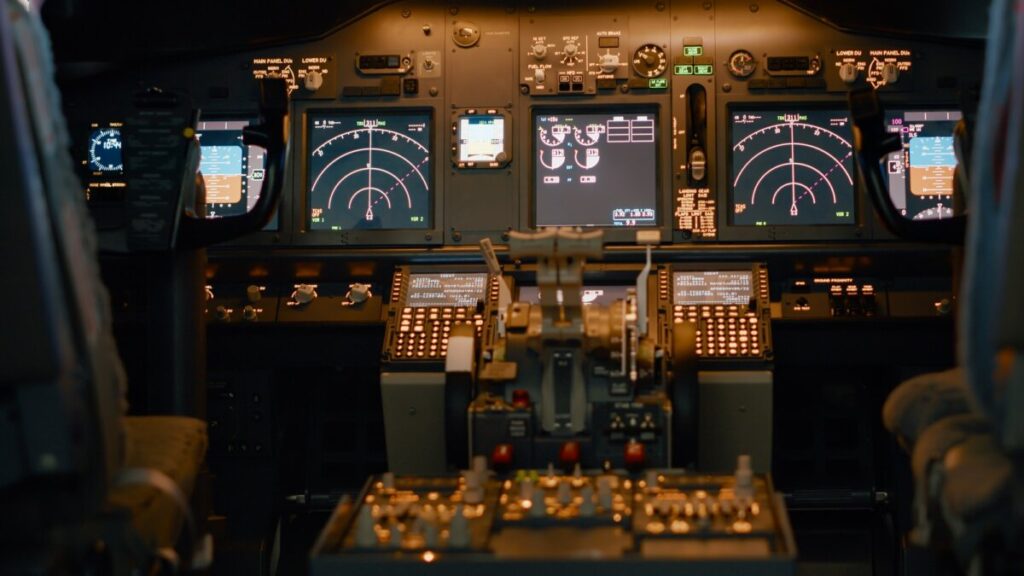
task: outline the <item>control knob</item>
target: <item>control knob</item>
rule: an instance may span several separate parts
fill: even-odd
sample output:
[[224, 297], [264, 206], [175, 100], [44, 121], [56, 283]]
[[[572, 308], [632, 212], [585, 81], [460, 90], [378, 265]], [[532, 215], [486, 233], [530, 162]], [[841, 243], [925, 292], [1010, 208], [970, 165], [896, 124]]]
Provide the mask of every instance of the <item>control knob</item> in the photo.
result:
[[896, 83], [899, 79], [899, 69], [896, 63], [892, 62], [888, 62], [883, 65], [881, 74], [883, 82], [888, 85]]
[[847, 84], [853, 84], [858, 80], [859, 72], [855, 63], [850, 62], [846, 62], [840, 65], [839, 72], [840, 79]]
[[260, 302], [262, 297], [262, 293], [260, 287], [257, 285], [249, 285], [246, 290], [246, 295], [248, 302], [254, 304]]
[[372, 297], [371, 289], [371, 285], [362, 283], [353, 283], [355, 284], [350, 284], [348, 293], [346, 294], [346, 298], [351, 304], [356, 305], [363, 303]]
[[305, 89], [311, 92], [317, 91], [323, 84], [323, 74], [318, 70], [308, 70], [305, 75], [303, 82], [303, 85]]
[[250, 303], [244, 306], [242, 313], [243, 320], [252, 322], [257, 320], [258, 318], [257, 310]]
[[299, 305], [306, 305], [308, 304], [317, 298], [316, 285], [306, 284], [299, 284], [296, 285], [291, 297], [294, 302]]
[[600, 56], [600, 66], [603, 73], [610, 74], [614, 73], [618, 68], [620, 63], [618, 54], [609, 53]]
[[542, 60], [546, 57], [548, 49], [545, 43], [539, 42], [533, 45], [531, 51], [532, 56], [537, 60]]

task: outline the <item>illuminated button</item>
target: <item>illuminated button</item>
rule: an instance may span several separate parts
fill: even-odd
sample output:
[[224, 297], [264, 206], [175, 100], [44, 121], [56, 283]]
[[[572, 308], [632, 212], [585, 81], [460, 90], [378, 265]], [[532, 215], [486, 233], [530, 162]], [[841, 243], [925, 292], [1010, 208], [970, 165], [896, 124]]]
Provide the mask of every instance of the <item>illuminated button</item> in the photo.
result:
[[407, 307], [403, 308], [403, 315], [412, 313], [412, 308], [410, 307]]
[[683, 311], [683, 306], [681, 305], [675, 305], [674, 307], [674, 311], [680, 312]]
[[423, 331], [424, 329], [425, 328], [421, 325], [417, 325], [413, 327], [414, 331], [418, 333]]
[[404, 333], [404, 332], [408, 332], [410, 329], [411, 328], [407, 325], [404, 325], [400, 327], [400, 331]]
[[674, 321], [675, 324], [680, 324], [684, 321], [680, 318], [675, 318]]

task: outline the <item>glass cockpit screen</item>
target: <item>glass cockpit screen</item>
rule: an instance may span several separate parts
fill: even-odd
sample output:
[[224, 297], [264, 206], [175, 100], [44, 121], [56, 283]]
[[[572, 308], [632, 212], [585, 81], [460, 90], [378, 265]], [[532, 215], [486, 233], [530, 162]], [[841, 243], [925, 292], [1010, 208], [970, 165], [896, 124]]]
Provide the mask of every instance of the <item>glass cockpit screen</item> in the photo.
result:
[[415, 273], [410, 274], [406, 299], [407, 305], [414, 308], [433, 307], [467, 307], [474, 306], [486, 297], [487, 279], [487, 273]]
[[431, 118], [429, 112], [398, 111], [392, 112], [353, 111], [310, 113], [308, 123], [307, 191], [310, 203], [310, 230], [423, 229], [429, 226], [433, 200], [431, 137]]
[[458, 118], [458, 161], [462, 163], [478, 163], [485, 164], [505, 161], [506, 156], [505, 127], [505, 117], [500, 115], [469, 115]]
[[250, 122], [246, 120], [214, 120], [199, 122], [197, 128], [201, 151], [200, 171], [203, 175], [206, 192], [206, 218], [242, 215], [252, 210], [259, 198], [265, 175], [265, 152], [261, 147], [247, 146], [243, 143], [243, 130]]
[[779, 225], [842, 225], [855, 223], [855, 202], [850, 120], [847, 112], [837, 109], [781, 110], [733, 110], [730, 116], [731, 150], [730, 178], [732, 218], [735, 225], [770, 226]]
[[753, 295], [753, 282], [751, 270], [744, 271], [675, 271], [673, 277], [673, 301], [675, 305], [748, 305]]
[[123, 172], [122, 137], [120, 124], [102, 126], [94, 125], [89, 137], [87, 165], [90, 171], [95, 174], [118, 173]]
[[887, 132], [901, 134], [902, 149], [887, 155], [884, 168], [888, 176], [889, 192], [894, 205], [908, 219], [921, 220], [951, 218], [954, 214], [952, 204], [954, 173], [957, 163], [954, 148], [953, 130], [962, 117], [961, 112], [953, 110], [905, 110], [886, 112]]
[[657, 222], [657, 116], [653, 113], [541, 113], [534, 116], [535, 222], [537, 226], [655, 226]]

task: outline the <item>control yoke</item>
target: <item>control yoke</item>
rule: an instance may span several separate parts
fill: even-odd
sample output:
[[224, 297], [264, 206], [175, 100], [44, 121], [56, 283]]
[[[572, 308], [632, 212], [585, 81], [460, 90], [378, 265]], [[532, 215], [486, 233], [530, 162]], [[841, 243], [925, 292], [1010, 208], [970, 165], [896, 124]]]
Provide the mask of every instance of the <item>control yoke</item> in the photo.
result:
[[855, 156], [864, 178], [864, 183], [874, 206], [888, 230], [901, 238], [919, 241], [959, 244], [963, 242], [966, 225], [966, 215], [957, 215], [947, 219], [919, 221], [904, 217], [896, 207], [891, 199], [882, 169], [882, 162], [888, 154], [901, 149], [900, 135], [885, 133], [884, 111], [876, 91], [870, 88], [852, 90], [849, 94], [849, 103], [853, 125]]
[[243, 134], [243, 144], [265, 148], [267, 161], [265, 183], [262, 192], [252, 210], [242, 215], [210, 219], [187, 215], [182, 217], [178, 245], [187, 248], [197, 248], [233, 239], [261, 229], [269, 222], [279, 201], [283, 185], [288, 146], [287, 130], [288, 104], [288, 94], [286, 80], [279, 78], [265, 78], [260, 80], [259, 91], [260, 124], [245, 127]]

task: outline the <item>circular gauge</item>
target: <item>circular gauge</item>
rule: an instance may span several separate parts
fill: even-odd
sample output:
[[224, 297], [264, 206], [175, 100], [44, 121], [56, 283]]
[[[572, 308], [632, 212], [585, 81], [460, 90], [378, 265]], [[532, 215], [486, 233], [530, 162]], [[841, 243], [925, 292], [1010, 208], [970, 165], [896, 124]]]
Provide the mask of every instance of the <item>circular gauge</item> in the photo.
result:
[[763, 111], [735, 112], [732, 118], [733, 141], [731, 168], [733, 221], [740, 225], [793, 225], [848, 224], [854, 221], [854, 193], [852, 153], [848, 115], [844, 111], [810, 110], [801, 112]]
[[601, 135], [606, 132], [606, 126], [602, 124], [591, 123], [586, 125], [582, 130], [580, 127], [573, 127], [573, 134], [575, 139], [581, 146], [588, 147], [596, 145], [600, 140]]
[[952, 218], [954, 213], [952, 208], [939, 203], [938, 205], [926, 209], [913, 216], [913, 220], [935, 220]]
[[546, 145], [551, 147], [560, 146], [565, 140], [567, 136], [572, 130], [568, 125], [560, 124], [556, 124], [547, 129], [543, 127], [538, 127], [540, 141]]
[[655, 44], [644, 44], [637, 49], [634, 53], [632, 62], [632, 66], [635, 72], [640, 76], [647, 78], [653, 78], [661, 76], [667, 70], [667, 58], [664, 50], [659, 46]]
[[756, 68], [757, 63], [752, 54], [745, 50], [737, 50], [731, 54], [727, 66], [730, 73], [737, 78], [746, 78], [753, 74]]
[[380, 114], [366, 117], [353, 115], [331, 116], [312, 120], [310, 141], [313, 148], [308, 162], [311, 215], [311, 228], [315, 230], [393, 229], [427, 228], [431, 201], [430, 140], [429, 115], [408, 113], [404, 114]]
[[101, 172], [117, 172], [123, 170], [122, 151], [122, 142], [120, 130], [115, 128], [95, 129], [90, 136], [88, 153], [89, 157], [89, 168], [94, 171]]

